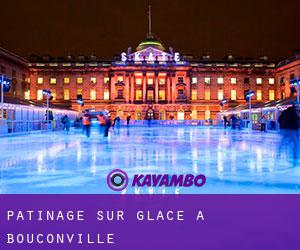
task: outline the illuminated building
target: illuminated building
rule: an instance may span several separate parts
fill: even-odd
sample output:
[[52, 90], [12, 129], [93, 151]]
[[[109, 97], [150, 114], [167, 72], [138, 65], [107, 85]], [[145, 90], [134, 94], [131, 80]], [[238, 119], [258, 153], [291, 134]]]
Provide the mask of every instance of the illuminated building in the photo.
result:
[[[54, 58], [50, 56], [32, 56], [27, 66], [27, 72], [30, 82], [30, 90], [21, 88], [19, 92], [24, 94], [27, 99], [38, 100], [43, 100], [42, 89], [50, 89], [53, 97], [52, 103], [78, 110], [88, 108], [96, 111], [109, 110], [113, 116], [118, 115], [123, 118], [130, 114], [133, 119], [144, 119], [148, 117], [152, 119], [176, 119], [180, 120], [187, 119], [204, 120], [209, 118], [214, 119], [216, 115], [221, 109], [220, 103], [223, 99], [227, 100], [225, 109], [245, 103], [245, 93], [250, 90], [255, 92], [254, 102], [265, 102], [286, 97], [290, 95], [289, 83], [288, 78], [299, 75], [300, 56], [296, 55], [287, 61], [279, 62], [269, 61], [267, 57], [263, 56], [256, 60], [250, 58], [246, 59], [235, 58], [229, 55], [222, 60], [214, 60], [208, 56], [204, 56], [198, 60], [184, 56], [170, 48], [165, 47], [160, 41], [154, 38], [151, 31], [151, 22], [149, 22], [149, 30], [147, 38], [139, 44], [135, 50], [128, 48], [126, 52], [121, 52], [117, 59], [110, 61], [101, 61], [95, 56], [73, 56]], [[77, 97], [82, 97], [84, 108], [77, 101]]]

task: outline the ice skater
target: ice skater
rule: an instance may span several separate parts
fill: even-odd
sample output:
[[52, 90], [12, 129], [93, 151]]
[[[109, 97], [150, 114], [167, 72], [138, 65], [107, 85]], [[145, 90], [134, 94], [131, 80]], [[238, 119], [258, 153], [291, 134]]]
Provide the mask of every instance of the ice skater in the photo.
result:
[[102, 134], [104, 133], [105, 129], [105, 125], [106, 121], [103, 113], [99, 113], [101, 114], [97, 115], [97, 117], [99, 124], [99, 133]]
[[129, 114], [126, 119], [127, 121], [127, 126], [128, 128], [130, 123], [131, 117]]
[[266, 119], [265, 115], [262, 115], [260, 122], [261, 122], [261, 130], [262, 132], [266, 132]]
[[109, 113], [106, 117], [105, 115], [105, 126], [104, 133], [104, 137], [108, 137], [109, 130], [112, 124], [111, 117], [110, 119], [110, 115]]
[[84, 115], [82, 116], [83, 132], [84, 130], [88, 139], [90, 137], [91, 129], [91, 116], [89, 112], [89, 110], [85, 110]]
[[121, 120], [119, 116], [116, 116], [113, 123], [112, 127], [113, 127], [115, 132], [118, 134], [120, 133], [120, 122]]
[[224, 128], [226, 131], [227, 128], [228, 120], [225, 114], [223, 117]]

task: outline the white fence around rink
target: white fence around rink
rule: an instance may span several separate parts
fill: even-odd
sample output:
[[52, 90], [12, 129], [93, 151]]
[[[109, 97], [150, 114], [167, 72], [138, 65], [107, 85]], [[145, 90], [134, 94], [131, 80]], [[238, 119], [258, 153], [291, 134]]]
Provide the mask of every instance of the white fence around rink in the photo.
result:
[[59, 130], [63, 129], [63, 125], [61, 121], [64, 115], [68, 115], [71, 123], [79, 116], [78, 112], [71, 110], [60, 109], [54, 108], [50, 108], [49, 111], [51, 111], [53, 115], [53, 120], [50, 120], [47, 124], [46, 117], [46, 108], [28, 105], [13, 104], [5, 103], [4, 106], [4, 119], [0, 119], [0, 134], [4, 135], [14, 133], [24, 133], [34, 131], [40, 131]]

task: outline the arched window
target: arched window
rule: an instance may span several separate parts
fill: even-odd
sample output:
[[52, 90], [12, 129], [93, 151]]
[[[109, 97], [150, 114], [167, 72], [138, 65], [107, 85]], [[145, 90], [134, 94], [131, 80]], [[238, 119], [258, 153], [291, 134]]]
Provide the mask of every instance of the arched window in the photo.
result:
[[197, 110], [192, 110], [192, 120], [197, 120], [198, 119], [197, 114]]
[[177, 112], [177, 120], [184, 120], [184, 111], [180, 110]]
[[141, 115], [141, 111], [140, 110], [136, 110], [135, 113], [135, 119], [137, 120], [141, 120], [142, 119]]

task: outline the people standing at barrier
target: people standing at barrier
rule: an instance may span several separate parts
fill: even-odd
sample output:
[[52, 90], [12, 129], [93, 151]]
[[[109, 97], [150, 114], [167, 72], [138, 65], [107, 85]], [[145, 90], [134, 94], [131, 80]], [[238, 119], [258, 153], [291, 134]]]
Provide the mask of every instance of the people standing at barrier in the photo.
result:
[[84, 115], [82, 117], [83, 130], [85, 131], [86, 135], [89, 139], [90, 136], [91, 130], [91, 116], [89, 112], [89, 110], [85, 110]]
[[99, 124], [99, 130], [100, 134], [103, 134], [105, 130], [105, 122], [106, 124], [105, 118], [103, 113], [99, 113], [101, 114], [97, 115], [97, 117]]
[[112, 124], [112, 121], [109, 114], [106, 116], [105, 117], [105, 124], [104, 137], [108, 137], [109, 130]]
[[130, 123], [131, 117], [129, 114], [126, 119], [127, 121], [127, 127], [128, 127]]
[[299, 158], [299, 147], [298, 149], [299, 143], [299, 134], [298, 132], [300, 119], [295, 106], [292, 106], [283, 111], [279, 117], [278, 121], [280, 126], [280, 130], [282, 138], [280, 145], [281, 145], [280, 149], [281, 149], [282, 145], [286, 143], [288, 143], [293, 149], [294, 158]]
[[262, 115], [260, 122], [261, 124], [261, 130], [262, 132], [266, 132], [266, 119], [265, 115]]

